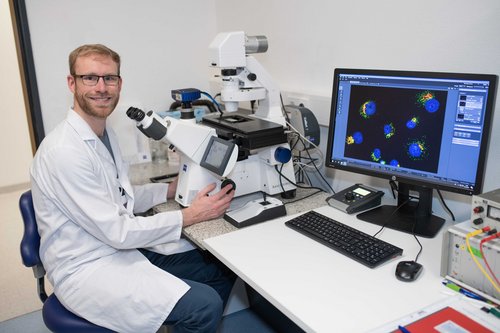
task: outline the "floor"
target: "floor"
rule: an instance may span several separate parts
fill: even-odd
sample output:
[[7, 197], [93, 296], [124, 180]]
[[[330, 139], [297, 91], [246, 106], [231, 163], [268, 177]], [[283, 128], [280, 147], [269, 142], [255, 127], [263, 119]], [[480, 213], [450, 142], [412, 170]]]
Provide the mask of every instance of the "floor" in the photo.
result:
[[[22, 238], [23, 226], [22, 219], [18, 207], [18, 202], [20, 195], [28, 188], [5, 193], [0, 193], [0, 263], [1, 270], [0, 277], [0, 322], [42, 309], [41, 308], [41, 303], [37, 296], [36, 287], [36, 282], [31, 269], [23, 266], [19, 250], [20, 242]], [[48, 292], [52, 291], [49, 285]]]

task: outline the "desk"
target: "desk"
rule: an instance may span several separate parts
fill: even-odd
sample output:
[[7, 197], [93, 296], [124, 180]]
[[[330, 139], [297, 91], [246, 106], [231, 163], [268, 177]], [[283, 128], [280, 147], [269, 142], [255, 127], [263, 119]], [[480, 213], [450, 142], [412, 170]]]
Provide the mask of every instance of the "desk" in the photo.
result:
[[[206, 249], [204, 241], [206, 239], [225, 234], [235, 231], [239, 229], [222, 218], [212, 220], [192, 225], [183, 229], [183, 234], [197, 246], [202, 249]], [[296, 198], [290, 199], [282, 199], [278, 196], [275, 196], [284, 202], [287, 211], [287, 215], [290, 215], [316, 208], [325, 205], [325, 199], [330, 195], [324, 192], [320, 192], [302, 200], [299, 200], [300, 199], [318, 191], [316, 190], [302, 189], [298, 188]], [[157, 212], [161, 212], [170, 210], [179, 209], [178, 203], [171, 199], [169, 202], [159, 205], [153, 209]], [[293, 202], [298, 199], [299, 201]]]
[[[292, 215], [311, 209], [373, 235], [379, 230], [380, 226], [361, 221], [352, 216], [325, 205], [326, 193], [321, 193], [286, 207], [289, 216], [239, 229], [222, 219], [197, 224], [184, 229], [183, 234], [200, 247], [208, 250], [294, 322], [307, 332], [366, 332], [426, 307], [450, 296], [442, 291], [449, 291], [441, 285], [440, 266], [442, 232], [433, 239], [418, 238], [424, 247], [419, 259], [425, 268], [418, 281], [407, 283], [397, 280], [394, 275], [396, 264], [401, 260], [413, 260], [420, 249], [413, 236], [389, 229], [384, 230], [378, 237], [403, 249], [403, 256], [372, 270], [283, 225]], [[153, 176], [154, 167], [143, 165], [132, 171], [142, 174], [142, 178]], [[172, 199], [169, 203], [156, 207], [156, 211], [161, 211], [180, 208]], [[298, 198], [307, 194], [307, 190], [298, 189]]]
[[[425, 307], [448, 296], [442, 292], [441, 278], [439, 274], [442, 238], [441, 234], [432, 239], [418, 238], [424, 247], [418, 261], [423, 264], [424, 270], [419, 279], [411, 283], [402, 282], [396, 279], [394, 275], [397, 262], [401, 260], [413, 260], [418, 252], [419, 246], [413, 236], [389, 229], [382, 231], [380, 238], [402, 248], [404, 252], [402, 257], [393, 260], [375, 269], [368, 268], [308, 238], [285, 226], [284, 222], [291, 217], [285, 217], [245, 228], [226, 234], [204, 240], [205, 247], [247, 283], [307, 332], [365, 332]], [[360, 220], [328, 206], [323, 206], [316, 211], [373, 235], [381, 227]]]
[[[237, 228], [222, 218], [218, 218], [210, 221], [196, 224], [183, 229], [183, 235], [185, 236], [197, 246], [202, 249], [205, 249], [204, 240], [213, 237], [238, 230]], [[292, 199], [281, 199], [279, 195], [275, 196], [286, 204], [287, 215], [291, 215], [320, 207], [325, 205], [325, 199], [330, 195], [324, 192], [321, 192], [308, 197], [307, 196], [318, 191], [314, 189], [304, 189], [298, 188], [296, 197]], [[144, 163], [131, 165], [129, 175], [132, 184], [137, 185], [149, 183], [151, 177], [160, 176], [169, 173], [173, 173], [178, 171], [179, 167], [178, 163], [169, 163]], [[178, 203], [172, 199], [165, 203], [154, 207], [154, 212], [172, 211], [180, 208]]]

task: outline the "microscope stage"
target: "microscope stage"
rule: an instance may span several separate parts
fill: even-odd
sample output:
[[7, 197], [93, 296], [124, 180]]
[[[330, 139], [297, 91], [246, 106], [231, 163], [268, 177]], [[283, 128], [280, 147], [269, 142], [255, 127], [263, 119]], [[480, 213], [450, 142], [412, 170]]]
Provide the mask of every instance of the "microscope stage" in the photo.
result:
[[239, 111], [223, 115], [215, 114], [210, 114], [203, 117], [202, 124], [216, 129], [218, 135], [228, 138], [238, 138], [242, 146], [248, 149], [255, 149], [288, 142], [284, 127], [279, 124], [258, 118], [252, 117], [248, 111]]

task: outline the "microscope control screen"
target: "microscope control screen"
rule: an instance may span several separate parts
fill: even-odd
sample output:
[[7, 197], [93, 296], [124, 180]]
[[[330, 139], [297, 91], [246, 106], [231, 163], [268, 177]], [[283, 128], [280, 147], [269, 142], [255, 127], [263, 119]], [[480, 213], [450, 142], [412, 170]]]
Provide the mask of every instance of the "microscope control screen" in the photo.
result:
[[221, 139], [217, 137], [211, 137], [210, 141], [205, 152], [200, 164], [203, 167], [219, 175], [222, 175], [226, 167], [234, 147], [234, 143]]

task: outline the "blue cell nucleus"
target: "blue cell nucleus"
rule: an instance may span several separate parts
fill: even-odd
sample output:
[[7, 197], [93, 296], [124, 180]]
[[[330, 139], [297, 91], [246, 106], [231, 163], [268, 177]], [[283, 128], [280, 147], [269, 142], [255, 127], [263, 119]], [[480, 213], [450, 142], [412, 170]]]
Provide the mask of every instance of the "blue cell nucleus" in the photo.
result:
[[398, 167], [400, 166], [398, 161], [394, 159], [390, 161], [390, 165], [393, 166]]
[[416, 122], [412, 119], [408, 121], [407, 120], [406, 127], [410, 129], [414, 129], [416, 126]]
[[408, 153], [409, 153], [411, 157], [416, 158], [420, 157], [422, 154], [422, 150], [421, 146], [417, 143], [413, 143], [409, 145], [408, 149]]
[[432, 113], [436, 112], [439, 108], [440, 104], [438, 100], [434, 98], [427, 100], [424, 105], [425, 108], [428, 112]]
[[381, 150], [378, 148], [376, 148], [372, 151], [371, 156], [372, 160], [377, 162], [378, 161], [381, 159]]
[[387, 139], [391, 138], [394, 134], [395, 133], [395, 129], [392, 123], [384, 125], [384, 134]]
[[372, 116], [376, 111], [376, 103], [374, 101], [370, 101], [366, 103], [365, 104], [365, 112], [367, 116]]
[[354, 143], [359, 144], [361, 144], [363, 141], [363, 135], [362, 133], [358, 131], [358, 132], [353, 133], [352, 138], [354, 139]]

